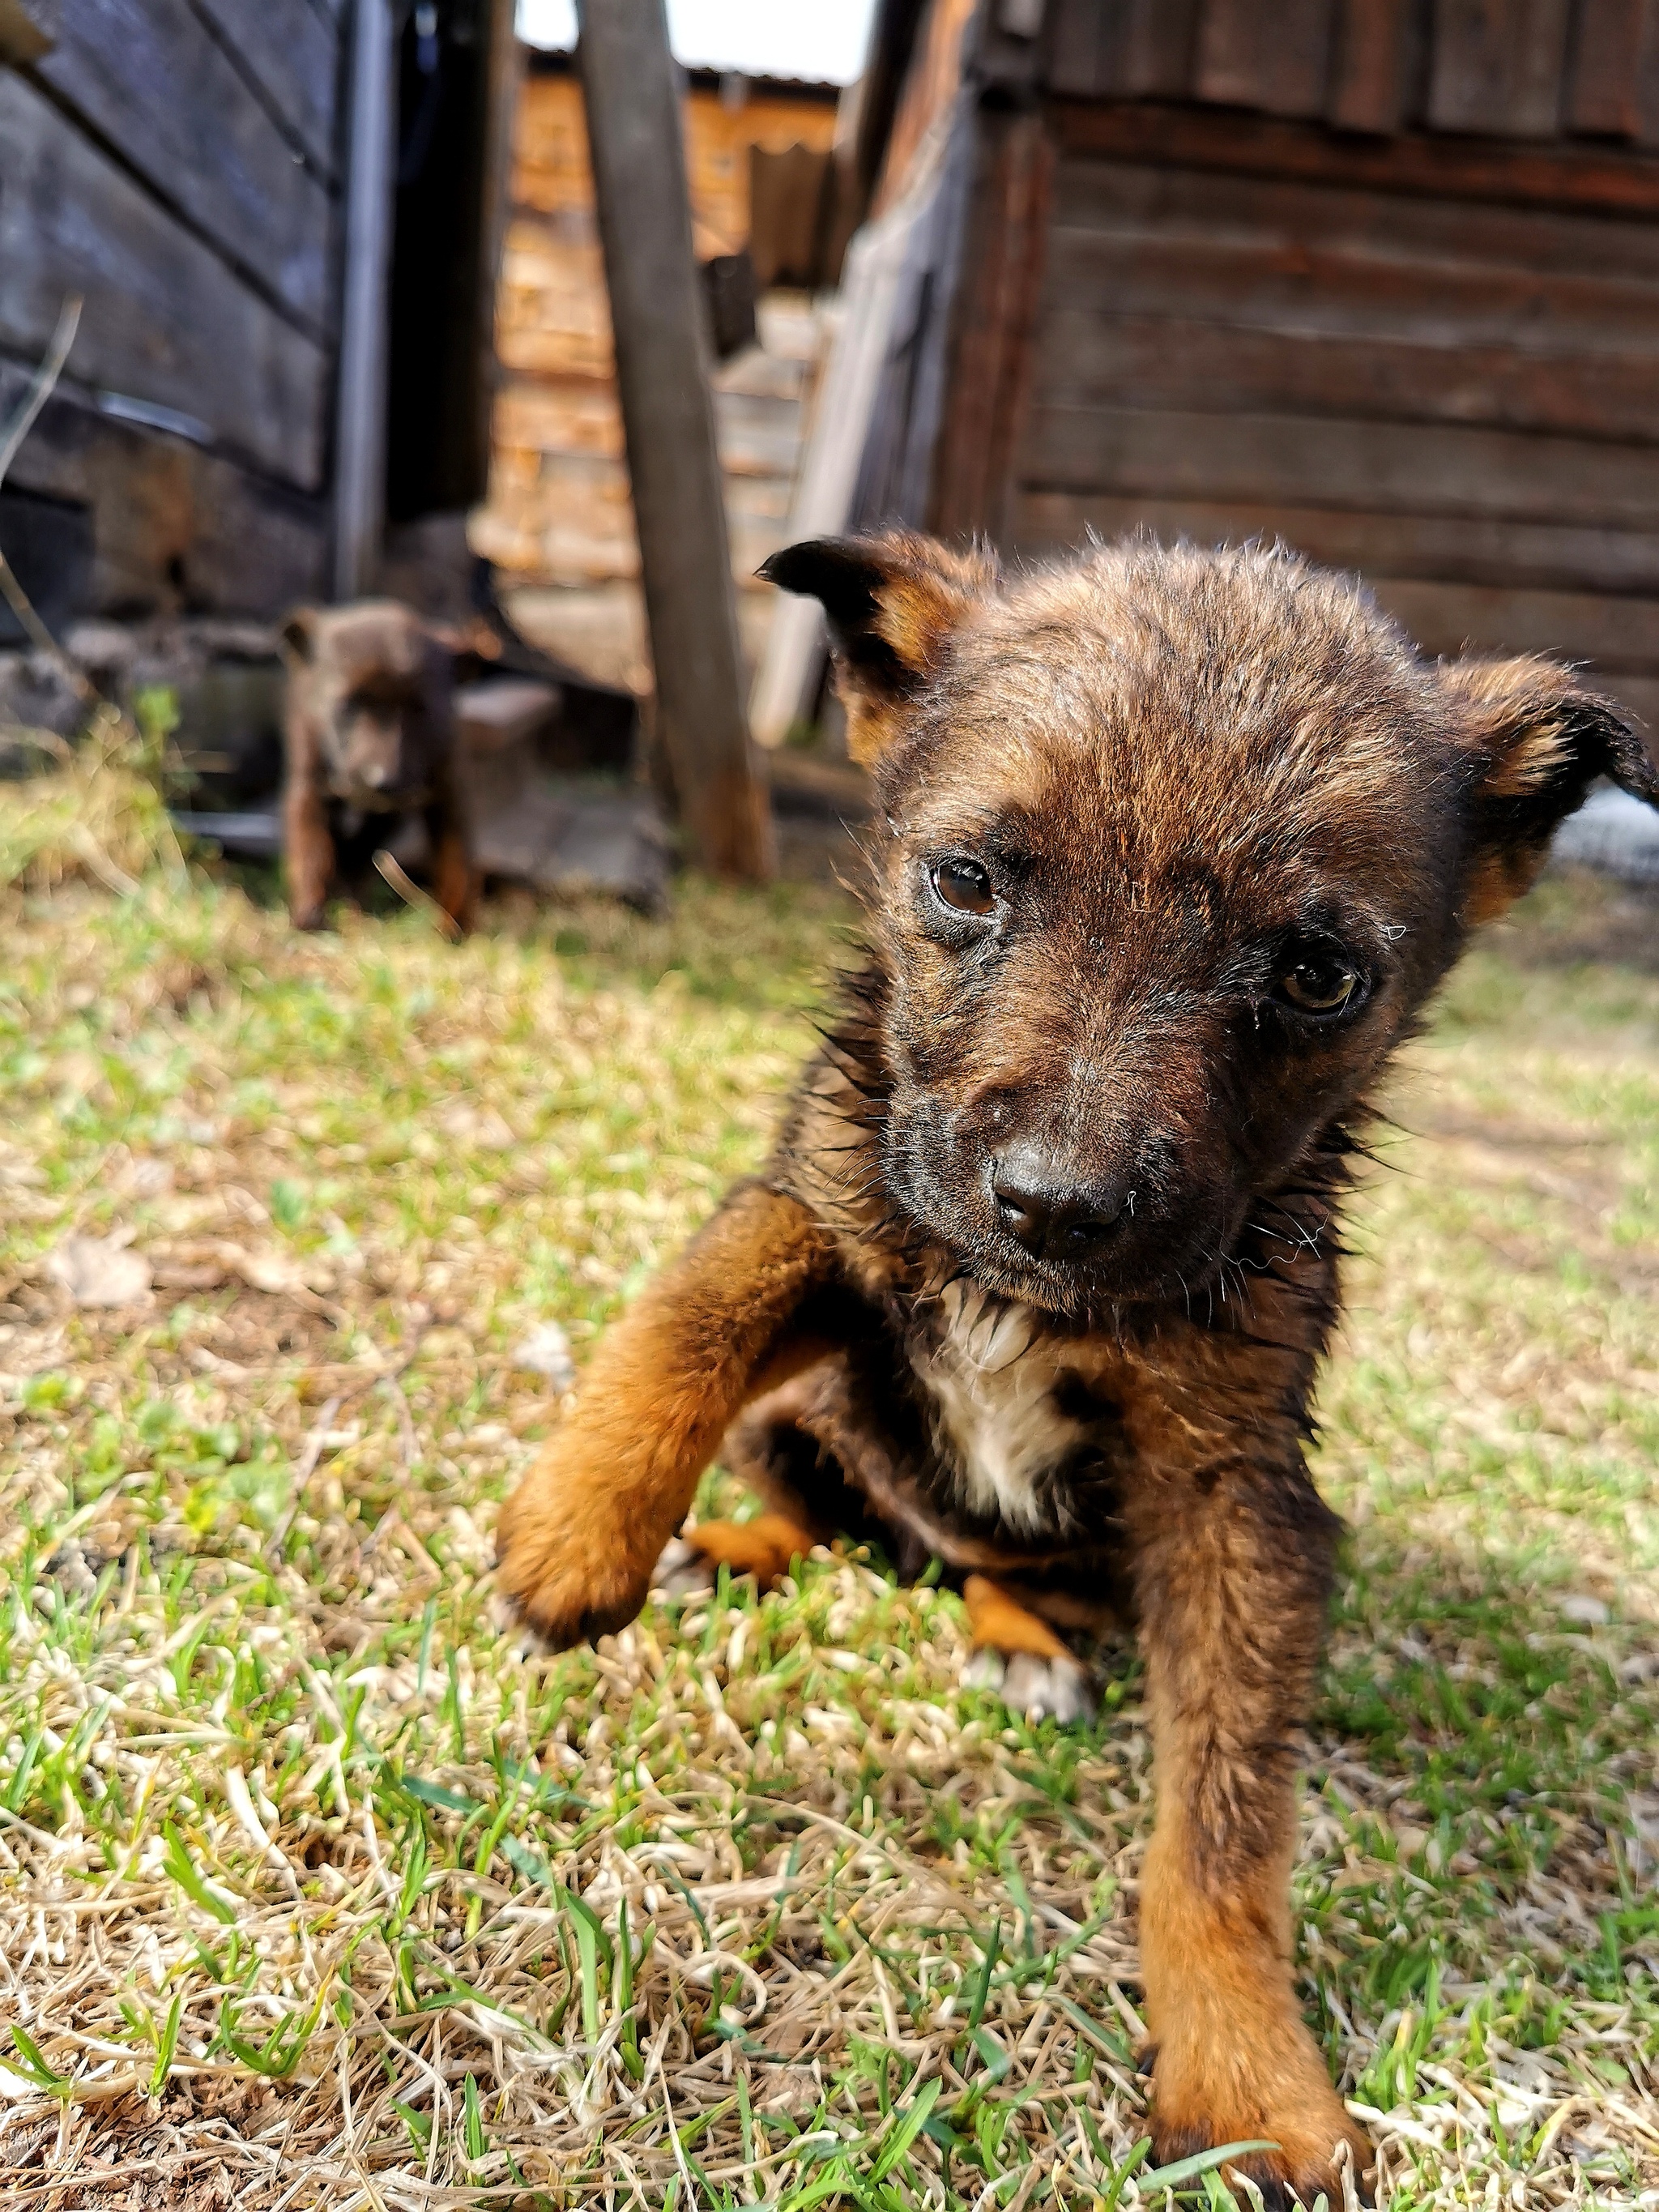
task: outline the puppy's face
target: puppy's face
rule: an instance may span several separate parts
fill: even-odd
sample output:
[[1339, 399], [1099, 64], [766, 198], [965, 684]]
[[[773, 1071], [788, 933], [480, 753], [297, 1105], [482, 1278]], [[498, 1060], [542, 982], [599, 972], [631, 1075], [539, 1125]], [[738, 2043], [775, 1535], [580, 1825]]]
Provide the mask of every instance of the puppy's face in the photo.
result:
[[321, 771], [331, 796], [368, 812], [401, 811], [429, 798], [436, 775], [453, 743], [451, 655], [411, 611], [390, 601], [364, 602], [334, 610], [301, 609], [290, 618], [283, 634], [289, 672], [290, 719], [313, 732]]
[[1261, 551], [1214, 555], [1133, 542], [1003, 591], [986, 568], [911, 538], [794, 549], [771, 566], [777, 581], [823, 596], [838, 634], [853, 743], [876, 761], [884, 816], [873, 921], [888, 988], [885, 1178], [896, 1200], [988, 1287], [1062, 1313], [1179, 1295], [1209, 1280], [1246, 1238], [1294, 1237], [1287, 1202], [1340, 1148], [1342, 1123], [1459, 948], [1465, 928], [1525, 887], [1558, 820], [1602, 771], [1655, 793], [1645, 756], [1612, 710], [1543, 662], [1429, 666], [1350, 581]]

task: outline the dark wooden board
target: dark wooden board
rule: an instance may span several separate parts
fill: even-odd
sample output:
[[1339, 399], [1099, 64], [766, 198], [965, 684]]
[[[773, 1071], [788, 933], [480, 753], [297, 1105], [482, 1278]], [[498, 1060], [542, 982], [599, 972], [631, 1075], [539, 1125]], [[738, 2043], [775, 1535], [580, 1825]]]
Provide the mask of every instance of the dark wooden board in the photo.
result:
[[213, 25], [241, 70], [322, 176], [332, 176], [337, 172], [335, 115], [343, 77], [343, 49], [337, 25], [309, 0], [264, 0], [256, 7], [242, 0], [193, 0], [204, 18]]
[[1112, 77], [1115, 27], [1113, 11], [1098, 0], [1053, 0], [1053, 18], [1048, 33], [1048, 80], [1054, 90], [1088, 98], [1106, 88]]
[[1039, 115], [1027, 112], [982, 113], [977, 123], [976, 163], [960, 276], [947, 341], [946, 399], [934, 457], [928, 526], [945, 536], [981, 529], [994, 536], [1001, 526], [1033, 372], [1033, 334], [1042, 279], [1053, 154]]
[[1158, 103], [1107, 102], [1056, 97], [1049, 105], [1050, 123], [1065, 152], [1156, 162], [1226, 174], [1294, 177], [1352, 185], [1370, 185], [1405, 197], [1451, 198], [1504, 205], [1594, 208], [1649, 221], [1659, 213], [1659, 161], [1649, 155], [1588, 146], [1498, 143], [1414, 134], [1378, 140], [1333, 133], [1322, 125]]
[[1047, 300], [1126, 313], [1179, 315], [1262, 329], [1346, 334], [1434, 345], [1498, 344], [1555, 353], [1571, 349], [1624, 353], [1654, 346], [1659, 333], [1659, 287], [1632, 281], [1348, 253], [1214, 236], [1096, 233], [1055, 226], [1050, 234]]
[[1384, 578], [1376, 581], [1376, 599], [1429, 653], [1454, 653], [1470, 648], [1546, 653], [1589, 663], [1595, 670], [1650, 676], [1659, 669], [1659, 600], [1586, 595], [1559, 591], [1528, 591]]
[[301, 162], [214, 38], [205, 31], [186, 0], [77, 0], [61, 12], [55, 49], [38, 67], [40, 80], [105, 137], [154, 188], [183, 211], [228, 258], [246, 270], [318, 335], [331, 319], [330, 271], [332, 205], [327, 186]]
[[1365, 508], [1369, 510], [1649, 527], [1659, 508], [1659, 452], [1479, 428], [1431, 427], [1267, 415], [1236, 415], [1035, 405], [1018, 471], [1019, 483], [1033, 489]]
[[1191, 316], [1121, 315], [1052, 304], [1042, 319], [1036, 353], [1044, 404], [1190, 408], [1204, 411], [1290, 412], [1419, 422], [1459, 422], [1633, 442], [1659, 442], [1659, 374], [1652, 351], [1546, 353], [1495, 344], [1414, 343], [1379, 333], [1360, 337], [1305, 330], [1261, 330]]
[[1186, 537], [1200, 544], [1280, 539], [1328, 565], [1378, 575], [1659, 598], [1659, 527], [1642, 531], [1288, 506], [1278, 503], [1066, 494], [1026, 490], [1014, 505], [1008, 541], [1018, 550], [1032, 554], [1081, 544], [1090, 529], [1108, 540], [1144, 526], [1166, 540]]
[[1091, 97], [1189, 97], [1192, 91], [1195, 51], [1204, 0], [1050, 0], [1046, 81], [1053, 90]]
[[202, 420], [211, 435], [278, 477], [307, 489], [320, 483], [328, 365], [325, 352], [248, 290], [217, 255], [179, 227], [19, 76], [0, 71], [0, 345], [26, 359], [43, 353], [65, 294], [82, 291], [87, 303], [70, 365], [76, 378]]
[[1120, 27], [1111, 82], [1101, 88], [1122, 95], [1179, 97], [1189, 90], [1201, 0], [1120, 0]]
[[[1060, 501], [1027, 496], [1017, 507], [1012, 544], [1027, 557], [1081, 544], [1086, 526], [1108, 540], [1132, 529], [1147, 527], [1166, 541], [1184, 536], [1200, 544], [1237, 544], [1273, 537], [1317, 560], [1360, 573], [1373, 587], [1378, 599], [1426, 652], [1454, 654], [1465, 649], [1543, 652], [1591, 664], [1612, 677], [1655, 677], [1659, 672], [1659, 598], [1465, 582], [1391, 571], [1384, 563], [1404, 548], [1391, 543], [1391, 519], [1280, 512], [1254, 530], [1243, 513], [1233, 519], [1215, 507], [1156, 501]], [[1650, 538], [1646, 565], [1650, 590], [1659, 568]]]
[[1614, 671], [1605, 677], [1595, 678], [1607, 694], [1632, 714], [1646, 740], [1649, 753], [1659, 768], [1659, 678], [1638, 676]]
[[[96, 411], [82, 391], [59, 386], [15, 460], [9, 480], [21, 488], [89, 505], [95, 522], [90, 611], [131, 614], [173, 610], [183, 589], [196, 612], [273, 617], [325, 586], [329, 519], [325, 503], [265, 482], [218, 455], [112, 421]], [[26, 366], [0, 358], [0, 419], [15, 408], [29, 379]]]
[[1570, 0], [1436, 0], [1428, 113], [1431, 126], [1443, 131], [1526, 138], [1551, 137], [1559, 127], [1571, 10]]
[[1328, 119], [1341, 129], [1380, 133], [1395, 133], [1407, 118], [1421, 29], [1420, 12], [1415, 0], [1341, 0], [1334, 46], [1327, 112]]
[[1255, 108], [1279, 116], [1311, 117], [1324, 112], [1333, 24], [1333, 0], [1206, 0], [1199, 25], [1194, 88], [1200, 100]]
[[1458, 200], [1407, 198], [1364, 185], [1219, 176], [1201, 170], [1149, 162], [1094, 161], [1071, 156], [1055, 165], [1054, 221], [1063, 228], [1219, 238], [1289, 249], [1307, 248], [1461, 268], [1477, 262], [1517, 270], [1659, 282], [1659, 223], [1638, 223], [1591, 213], [1510, 208]]

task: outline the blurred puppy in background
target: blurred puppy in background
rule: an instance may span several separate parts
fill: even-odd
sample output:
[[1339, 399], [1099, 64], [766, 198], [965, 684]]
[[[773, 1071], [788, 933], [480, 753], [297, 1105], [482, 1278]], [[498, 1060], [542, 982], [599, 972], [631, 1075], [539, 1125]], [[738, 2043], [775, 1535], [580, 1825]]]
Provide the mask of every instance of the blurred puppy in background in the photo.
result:
[[377, 847], [387, 845], [404, 816], [418, 811], [426, 822], [433, 896], [459, 931], [472, 926], [478, 891], [471, 829], [460, 774], [453, 702], [453, 648], [409, 608], [390, 600], [295, 610], [282, 632], [288, 675], [283, 842], [289, 916], [299, 929], [320, 928], [331, 890], [361, 875]]

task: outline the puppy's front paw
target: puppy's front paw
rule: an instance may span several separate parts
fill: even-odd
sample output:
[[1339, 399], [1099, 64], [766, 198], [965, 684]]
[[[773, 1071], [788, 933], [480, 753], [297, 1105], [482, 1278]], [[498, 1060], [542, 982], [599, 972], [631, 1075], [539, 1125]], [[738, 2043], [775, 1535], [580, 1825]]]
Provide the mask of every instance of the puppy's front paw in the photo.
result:
[[645, 1601], [662, 1539], [617, 1511], [612, 1488], [584, 1478], [563, 1456], [538, 1462], [503, 1507], [497, 1534], [497, 1587], [515, 1619], [548, 1647], [559, 1650], [621, 1629], [636, 1616]]
[[1345, 2203], [1344, 2170], [1350, 2172], [1362, 2203], [1371, 2203], [1372, 2146], [1335, 2094], [1310, 2037], [1299, 2027], [1293, 2048], [1275, 2064], [1271, 2045], [1251, 2052], [1217, 2051], [1210, 2065], [1182, 2063], [1167, 2045], [1142, 2061], [1152, 2070], [1154, 2086], [1152, 2164], [1164, 2165], [1230, 2142], [1260, 2142], [1278, 2146], [1229, 2160], [1223, 2177], [1246, 2176], [1261, 2192], [1268, 2212], [1310, 2212], [1322, 2193], [1335, 2212]]
[[1094, 1719], [1098, 1705], [1087, 1668], [1074, 1657], [1019, 1652], [1008, 1658], [986, 1645], [973, 1651], [960, 1676], [963, 1687], [996, 1692], [1009, 1708], [1032, 1723], [1048, 1717], [1066, 1724]]

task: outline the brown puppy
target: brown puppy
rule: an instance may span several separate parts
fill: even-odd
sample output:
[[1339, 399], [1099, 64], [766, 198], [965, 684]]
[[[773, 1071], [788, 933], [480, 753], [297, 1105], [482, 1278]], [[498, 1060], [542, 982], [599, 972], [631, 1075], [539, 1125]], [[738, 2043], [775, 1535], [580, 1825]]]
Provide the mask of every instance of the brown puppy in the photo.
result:
[[283, 841], [290, 919], [302, 930], [321, 927], [328, 894], [337, 875], [349, 879], [395, 830], [395, 818], [418, 810], [426, 818], [435, 901], [461, 930], [471, 927], [478, 896], [470, 823], [458, 769], [451, 649], [410, 610], [393, 601], [366, 601], [333, 609], [301, 608], [289, 617], [282, 634], [288, 674]]
[[1077, 1702], [1059, 1630], [1138, 1620], [1155, 1743], [1158, 1814], [1140, 1894], [1158, 2160], [1237, 2140], [1279, 2146], [1238, 2161], [1273, 2203], [1340, 2196], [1340, 2145], [1364, 2173], [1370, 2148], [1336, 2096], [1295, 2001], [1288, 1884], [1294, 1840], [1293, 1764], [1321, 1645], [1338, 1527], [1305, 1468], [1310, 1393], [1337, 1308], [1336, 1219], [1367, 1095], [1477, 922], [1499, 912], [1536, 874], [1553, 827], [1601, 774], [1659, 799], [1648, 757], [1617, 710], [1541, 659], [1426, 664], [1356, 584], [1276, 551], [1207, 553], [1136, 540], [1004, 586], [988, 561], [897, 536], [794, 547], [769, 564], [776, 582], [823, 599], [837, 639], [854, 750], [873, 765], [879, 806], [869, 953], [840, 1028], [807, 1069], [776, 1152], [598, 1348], [577, 1408], [506, 1508], [501, 1581], [526, 1621], [557, 1645], [617, 1628], [635, 1614], [707, 1462], [721, 1448], [774, 1508], [763, 1522], [695, 1531], [699, 1553], [767, 1572], [836, 1528], [879, 1535], [903, 1568], [936, 1554], [963, 1586], [979, 1645], [1006, 1657], [1006, 1689], [1031, 1707]]

